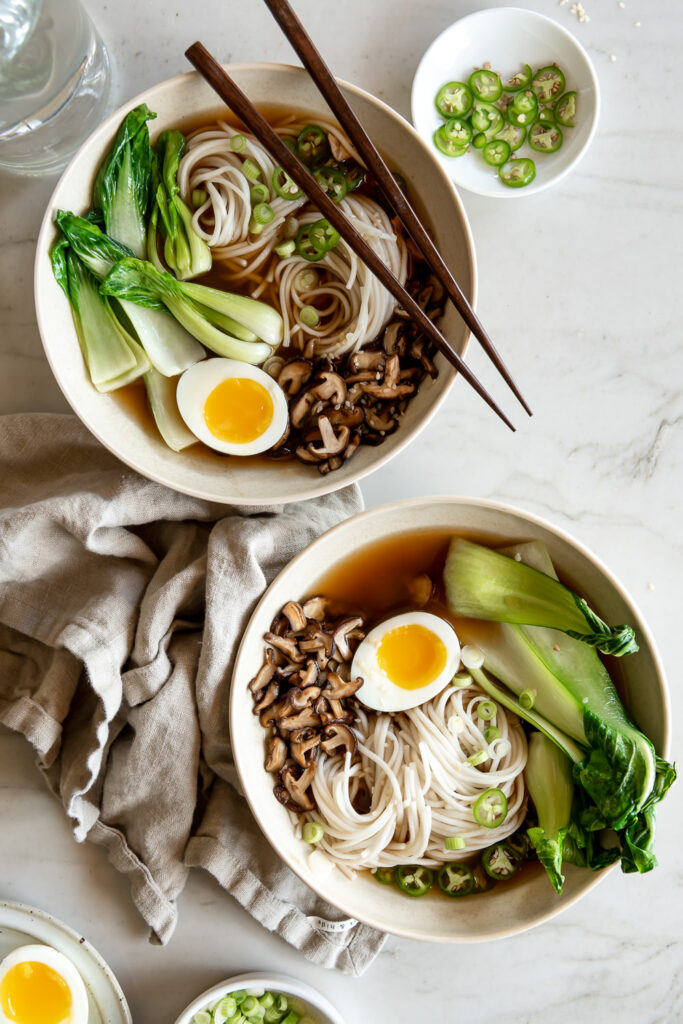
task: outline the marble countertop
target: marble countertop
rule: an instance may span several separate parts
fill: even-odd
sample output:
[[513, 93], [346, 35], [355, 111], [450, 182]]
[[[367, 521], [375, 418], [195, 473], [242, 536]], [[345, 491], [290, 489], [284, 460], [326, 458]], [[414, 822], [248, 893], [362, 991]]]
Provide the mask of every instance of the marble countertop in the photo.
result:
[[[681, 736], [680, 641], [683, 468], [683, 356], [679, 296], [683, 230], [681, 103], [683, 27], [678, 0], [585, 0], [590, 20], [580, 23], [565, 2], [534, 0], [523, 5], [556, 18], [582, 41], [595, 63], [602, 90], [603, 113], [596, 139], [579, 168], [556, 188], [524, 201], [502, 204], [463, 193], [478, 252], [481, 313], [536, 412], [513, 437], [459, 381], [433, 424], [410, 448], [362, 485], [367, 506], [402, 497], [443, 492], [505, 500], [551, 519], [597, 552], [630, 590], [657, 638], [672, 688], [675, 752]], [[612, 872], [593, 893], [555, 920], [529, 933], [487, 946], [447, 947], [392, 939], [364, 977], [354, 980], [313, 967], [285, 943], [265, 932], [204, 874], [194, 873], [180, 901], [180, 924], [166, 949], [151, 946], [122, 879], [95, 847], [75, 844], [60, 807], [44, 787], [23, 740], [0, 730], [0, 896], [38, 905], [79, 929], [108, 959], [126, 992], [136, 1024], [168, 1024], [196, 992], [230, 974], [252, 969], [281, 970], [311, 982], [335, 1002], [350, 1024], [445, 1020], [479, 1024], [518, 1024], [620, 1021], [624, 1024], [672, 1024], [683, 1019], [683, 785], [674, 790], [659, 812], [658, 870], [640, 879]], [[222, 60], [293, 60], [264, 6], [252, 0], [206, 0], [198, 5], [161, 0], [122, 4], [107, 0], [86, 2], [111, 52], [116, 103], [187, 67], [182, 52], [196, 38], [207, 40]], [[403, 0], [296, 0], [296, 6], [338, 75], [374, 92], [407, 116], [412, 73], [429, 42], [454, 19], [479, 5], [438, 0], [411, 5]], [[0, 173], [0, 412], [67, 409], [43, 355], [33, 310], [32, 267], [35, 238], [54, 179], [20, 179]], [[485, 359], [472, 347], [470, 363], [489, 383], [493, 378]], [[492, 389], [509, 410], [513, 403], [494, 382]]]

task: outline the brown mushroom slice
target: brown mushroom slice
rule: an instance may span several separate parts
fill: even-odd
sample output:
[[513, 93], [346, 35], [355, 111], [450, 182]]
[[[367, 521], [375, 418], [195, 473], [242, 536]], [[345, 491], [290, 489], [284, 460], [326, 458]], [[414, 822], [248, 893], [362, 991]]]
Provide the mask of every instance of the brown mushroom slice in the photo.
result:
[[298, 395], [302, 388], [309, 380], [312, 374], [313, 368], [311, 362], [305, 359], [296, 359], [284, 364], [277, 378], [277, 382], [284, 392], [287, 397], [292, 397]]
[[261, 712], [275, 703], [279, 695], [279, 686], [278, 682], [274, 680], [269, 684], [260, 698], [255, 704], [252, 712], [257, 716]]
[[272, 704], [262, 711], [259, 716], [260, 725], [265, 728], [275, 725], [277, 719], [286, 714], [291, 709], [286, 697]]
[[356, 452], [362, 441], [361, 435], [359, 433], [355, 433], [352, 437], [343, 454], [342, 461], [348, 461], [354, 454]]
[[302, 808], [292, 800], [286, 788], [281, 785], [276, 785], [273, 791], [276, 798], [281, 804], [289, 810], [300, 815], [302, 812]]
[[307, 390], [301, 394], [290, 408], [290, 420], [293, 428], [300, 429], [316, 404], [319, 400], [312, 390]]
[[321, 740], [321, 733], [316, 729], [303, 729], [297, 731], [290, 736], [290, 752], [292, 757], [301, 767], [306, 768], [317, 758]]
[[415, 384], [398, 384], [394, 386], [389, 386], [383, 383], [371, 384], [361, 385], [366, 394], [373, 398], [396, 401], [413, 394], [415, 391]]
[[328, 599], [322, 596], [316, 596], [307, 600], [303, 606], [303, 611], [307, 618], [320, 622], [324, 620], [326, 611], [328, 606]]
[[356, 738], [352, 729], [344, 723], [335, 720], [326, 726], [323, 731], [323, 737], [321, 743], [321, 749], [328, 754], [340, 754], [348, 752], [353, 756], [356, 752], [357, 746]]
[[288, 752], [287, 745], [284, 740], [277, 736], [273, 736], [269, 741], [264, 765], [266, 772], [279, 773], [286, 763]]
[[311, 659], [306, 662], [306, 667], [300, 674], [299, 686], [303, 689], [309, 688], [313, 686], [317, 683], [319, 675], [318, 667], [315, 661]]
[[372, 371], [382, 370], [385, 364], [386, 357], [384, 352], [380, 350], [374, 351], [360, 351], [353, 354], [349, 357], [348, 362], [350, 368], [353, 373], [357, 373], [361, 371], [374, 370]]
[[266, 660], [257, 674], [248, 685], [250, 691], [255, 696], [269, 684], [275, 674], [276, 668], [272, 649], [267, 649], [265, 656]]
[[352, 656], [352, 652], [348, 643], [348, 634], [364, 623], [362, 617], [356, 617], [343, 620], [336, 625], [333, 635], [334, 643], [342, 661], [348, 661]]
[[409, 593], [412, 601], [419, 607], [426, 605], [431, 599], [434, 592], [434, 586], [431, 577], [426, 573], [420, 573], [408, 582], [407, 587]]
[[382, 374], [375, 371], [368, 370], [364, 371], [360, 371], [346, 377], [347, 386], [361, 382], [367, 382], [381, 380], [382, 378]]
[[382, 341], [384, 352], [389, 355], [396, 353], [402, 355], [405, 350], [405, 338], [403, 337], [404, 325], [397, 321], [392, 321], [385, 329]]
[[317, 728], [321, 724], [319, 715], [314, 711], [312, 707], [307, 706], [295, 713], [281, 716], [277, 718], [277, 726], [283, 732], [287, 733], [304, 728]]
[[308, 446], [299, 445], [296, 449], [295, 453], [297, 458], [301, 461], [310, 464], [318, 464], [319, 460], [316, 455], [311, 453], [308, 449]]
[[335, 161], [344, 161], [352, 158], [351, 152], [344, 147], [341, 141], [334, 132], [329, 132], [327, 136], [331, 154]]
[[336, 672], [328, 672], [327, 679], [327, 684], [323, 692], [324, 696], [329, 699], [340, 700], [347, 698], [355, 694], [363, 684], [363, 677], [358, 677], [352, 680], [345, 681]]
[[319, 416], [318, 425], [321, 437], [321, 446], [316, 446], [312, 443], [307, 444], [307, 450], [318, 459], [326, 459], [341, 454], [347, 446], [350, 436], [350, 431], [348, 427], [340, 426], [338, 436], [326, 416]]
[[285, 654], [292, 662], [299, 664], [304, 661], [304, 655], [300, 652], [295, 640], [287, 637], [283, 637], [271, 632], [265, 633], [265, 640], [273, 647]]
[[318, 382], [311, 391], [317, 399], [335, 405], [341, 406], [347, 398], [347, 387], [342, 377], [337, 373], [331, 370], [322, 372]]
[[307, 792], [315, 773], [315, 767], [312, 763], [302, 772], [297, 766], [289, 765], [282, 769], [280, 773], [280, 779], [289, 796], [290, 800], [301, 810], [312, 810], [315, 805], [311, 797]]
[[334, 427], [345, 426], [351, 428], [360, 426], [364, 419], [364, 411], [362, 407], [358, 406], [354, 406], [348, 407], [348, 403], [340, 409], [328, 409], [324, 411], [330, 423]]
[[385, 369], [383, 381], [385, 385], [392, 387], [396, 385], [399, 381], [401, 368], [398, 354], [395, 353], [387, 359]]
[[283, 614], [288, 620], [291, 631], [296, 633], [305, 629], [308, 623], [302, 607], [298, 602], [290, 601], [283, 607]]
[[365, 415], [367, 425], [373, 431], [386, 435], [394, 432], [398, 426], [398, 420], [386, 409], [380, 408], [375, 409], [371, 408], [367, 409]]

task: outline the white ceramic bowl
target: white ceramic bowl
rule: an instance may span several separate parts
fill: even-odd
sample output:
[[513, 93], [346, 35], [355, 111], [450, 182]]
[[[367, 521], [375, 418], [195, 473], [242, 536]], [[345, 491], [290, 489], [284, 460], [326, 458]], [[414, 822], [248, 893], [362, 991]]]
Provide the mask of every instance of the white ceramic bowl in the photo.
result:
[[[363, 446], [342, 468], [323, 477], [316, 470], [297, 461], [276, 463], [260, 459], [229, 458], [207, 451], [172, 452], [139, 414], [112, 394], [102, 395], [95, 391], [85, 369], [67, 301], [52, 274], [48, 252], [55, 238], [54, 214], [60, 208], [79, 213], [88, 210], [94, 176], [126, 112], [143, 101], [158, 115], [149, 125], [153, 142], [162, 130], [213, 119], [222, 111], [219, 98], [195, 71], [169, 80], [130, 100], [95, 131], [71, 161], [50, 199], [38, 240], [35, 267], [35, 299], [38, 322], [47, 358], [68, 403], [93, 434], [124, 462], [146, 476], [179, 491], [224, 503], [277, 504], [319, 496], [361, 479], [402, 450], [429, 421], [447, 395], [456, 374], [439, 356], [437, 380], [426, 379], [404, 416], [400, 428], [379, 447]], [[359, 88], [341, 83], [345, 94], [387, 161], [416, 186], [410, 190], [419, 211], [434, 228], [436, 243], [472, 305], [476, 298], [475, 258], [470, 230], [462, 203], [435, 156], [406, 121], [385, 104]], [[322, 115], [327, 109], [305, 70], [298, 68], [266, 63], [229, 66], [229, 72], [254, 103], [269, 105], [275, 96], [283, 106]], [[458, 352], [464, 353], [468, 332], [452, 306], [443, 317], [442, 330]]]
[[263, 832], [279, 855], [312, 889], [348, 915], [388, 932], [410, 938], [443, 942], [472, 942], [499, 938], [518, 933], [550, 919], [585, 895], [606, 874], [567, 866], [563, 894], [557, 897], [544, 874], [538, 873], [519, 885], [498, 888], [494, 898], [463, 901], [455, 908], [450, 901], [438, 899], [410, 900], [393, 888], [377, 884], [367, 873], [350, 880], [337, 870], [322, 878], [312, 876], [307, 860], [311, 847], [295, 837], [288, 813], [273, 796], [273, 779], [264, 771], [264, 732], [253, 712], [247, 685], [263, 662], [265, 633], [285, 602], [315, 593], [318, 579], [341, 560], [369, 543], [413, 530], [444, 529], [499, 537], [503, 543], [531, 539], [544, 540], [560, 576], [575, 583], [600, 615], [610, 622], [627, 622], [635, 627], [641, 652], [621, 660], [625, 702], [640, 727], [652, 739], [659, 754], [668, 755], [670, 713], [664, 673], [655, 645], [641, 614], [619, 582], [593, 554], [566, 533], [538, 517], [508, 506], [467, 498], [420, 498], [387, 505], [353, 517], [327, 532], [296, 557], [272, 583], [256, 609], [244, 635], [234, 669], [230, 710], [230, 730], [235, 761], [246, 798]]
[[176, 1020], [175, 1024], [189, 1024], [195, 1013], [212, 1005], [225, 996], [235, 991], [243, 989], [258, 991], [263, 990], [295, 997], [299, 1004], [299, 1011], [310, 1015], [316, 1024], [344, 1024], [343, 1019], [327, 999], [307, 984], [283, 975], [271, 974], [249, 973], [233, 977], [212, 987], [201, 994], [189, 1004]]
[[[494, 8], [475, 12], [453, 23], [436, 38], [421, 59], [413, 81], [411, 102], [413, 123], [456, 185], [483, 196], [510, 199], [533, 195], [557, 183], [575, 167], [588, 148], [596, 130], [600, 105], [597, 75], [586, 51], [569, 31], [554, 20], [533, 11], [516, 8]], [[537, 154], [525, 143], [517, 154], [533, 158], [536, 166], [536, 179], [524, 188], [510, 188], [500, 181], [496, 169], [488, 166], [474, 147], [462, 157], [450, 158], [439, 153], [432, 141], [433, 132], [443, 122], [434, 106], [435, 95], [442, 85], [451, 80], [466, 80], [475, 68], [487, 62], [501, 74], [504, 83], [526, 62], [536, 69], [556, 62], [566, 74], [566, 89], [578, 92], [576, 127], [563, 129], [563, 145], [555, 154]]]

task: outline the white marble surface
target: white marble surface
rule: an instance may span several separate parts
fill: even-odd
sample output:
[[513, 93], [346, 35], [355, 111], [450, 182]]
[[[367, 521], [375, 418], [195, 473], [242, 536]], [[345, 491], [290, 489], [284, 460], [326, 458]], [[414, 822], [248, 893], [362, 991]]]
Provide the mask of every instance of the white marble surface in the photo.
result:
[[[495, 382], [491, 386], [514, 414], [520, 430], [512, 436], [458, 383], [434, 424], [413, 446], [363, 485], [367, 505], [407, 496], [442, 492], [507, 500], [550, 518], [593, 548], [626, 584], [650, 621], [669, 673], [674, 717], [674, 752], [680, 740], [680, 599], [683, 448], [683, 353], [679, 342], [683, 142], [680, 129], [683, 29], [679, 0], [584, 0], [591, 21], [581, 24], [555, 0], [533, 0], [524, 5], [555, 17], [581, 39], [595, 62], [602, 89], [603, 115], [596, 140], [580, 168], [559, 187], [530, 200], [499, 204], [463, 194], [476, 239], [480, 276], [480, 314], [507, 357], [536, 412], [528, 422]], [[111, 962], [128, 996], [136, 1024], [169, 1024], [194, 993], [223, 976], [246, 969], [279, 969], [309, 980], [336, 1002], [350, 1024], [441, 1020], [466, 1024], [557, 1022], [668, 1024], [683, 1020], [683, 871], [683, 785], [673, 792], [660, 811], [659, 870], [641, 879], [614, 873], [580, 904], [537, 931], [489, 946], [445, 947], [392, 940], [363, 979], [353, 980], [312, 967], [290, 947], [265, 932], [205, 876], [194, 875], [180, 901], [180, 925], [167, 948], [151, 948], [122, 881], [97, 849], [74, 844], [60, 808], [45, 790], [23, 740], [0, 732], [0, 896], [39, 905], [81, 929]], [[89, 0], [88, 4], [112, 52], [117, 102], [186, 67], [182, 50], [199, 37], [224, 60], [292, 59], [263, 5], [254, 0], [205, 0], [200, 4], [150, 0], [124, 3]], [[438, 32], [477, 3], [393, 0], [296, 0], [298, 8], [338, 74], [371, 90], [408, 115], [410, 79], [422, 52]], [[0, 179], [0, 411], [66, 409], [44, 359], [34, 317], [31, 282], [34, 240], [53, 180]], [[489, 382], [495, 381], [485, 361], [473, 350], [471, 364]]]

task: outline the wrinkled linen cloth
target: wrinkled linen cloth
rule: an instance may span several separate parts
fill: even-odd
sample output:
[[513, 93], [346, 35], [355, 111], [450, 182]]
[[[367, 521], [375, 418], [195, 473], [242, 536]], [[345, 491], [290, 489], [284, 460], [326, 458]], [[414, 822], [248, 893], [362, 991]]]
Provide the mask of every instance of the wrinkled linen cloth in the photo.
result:
[[203, 867], [264, 927], [279, 934], [312, 961], [350, 973], [361, 974], [381, 948], [384, 935], [341, 914], [319, 898], [286, 867], [263, 838], [239, 789], [228, 732], [228, 701], [232, 663], [241, 634], [262, 591], [291, 557], [326, 529], [361, 509], [360, 493], [354, 486], [316, 500], [277, 508], [227, 507], [176, 493], [129, 470], [95, 440], [73, 416], [37, 414], [0, 417], [0, 722], [24, 735], [36, 751], [38, 766], [72, 822], [75, 838], [103, 845], [113, 865], [128, 877], [133, 901], [150, 928], [152, 941], [167, 942], [177, 919], [176, 900], [192, 867]]

